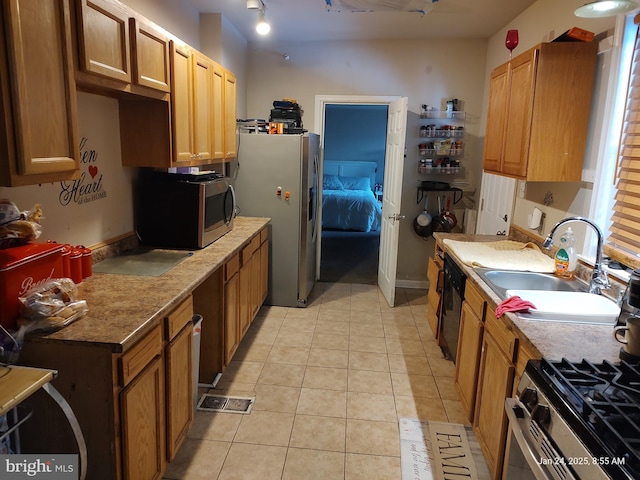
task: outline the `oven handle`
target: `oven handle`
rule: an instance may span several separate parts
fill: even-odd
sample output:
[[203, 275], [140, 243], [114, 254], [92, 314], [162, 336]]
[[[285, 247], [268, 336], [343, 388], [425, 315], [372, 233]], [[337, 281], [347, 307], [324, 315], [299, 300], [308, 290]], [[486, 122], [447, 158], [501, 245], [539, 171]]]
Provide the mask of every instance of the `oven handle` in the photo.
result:
[[[524, 436], [522, 427], [520, 424], [520, 420], [516, 415], [514, 411], [514, 407], [518, 406], [518, 400], [515, 398], [507, 398], [505, 401], [505, 409], [509, 422], [509, 430], [512, 432], [525, 459], [536, 479], [541, 480], [547, 480], [551, 478], [543, 468], [542, 464], [536, 461], [535, 462], [536, 454], [529, 444]], [[509, 452], [505, 452], [505, 459], [508, 459]]]

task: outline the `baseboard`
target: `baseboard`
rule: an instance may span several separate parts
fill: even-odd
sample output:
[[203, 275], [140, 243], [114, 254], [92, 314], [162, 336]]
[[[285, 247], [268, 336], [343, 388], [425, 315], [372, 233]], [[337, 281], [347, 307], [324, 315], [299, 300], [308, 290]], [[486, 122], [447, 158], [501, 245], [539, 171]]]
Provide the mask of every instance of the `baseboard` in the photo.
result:
[[416, 289], [428, 289], [429, 285], [428, 280], [396, 280], [396, 287]]

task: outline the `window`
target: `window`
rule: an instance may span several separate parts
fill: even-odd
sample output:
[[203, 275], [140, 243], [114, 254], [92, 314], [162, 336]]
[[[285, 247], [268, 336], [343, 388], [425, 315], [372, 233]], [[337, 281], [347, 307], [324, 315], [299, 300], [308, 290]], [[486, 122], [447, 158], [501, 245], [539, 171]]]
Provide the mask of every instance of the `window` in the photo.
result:
[[605, 253], [612, 258], [634, 268], [640, 268], [640, 37], [638, 27], [640, 20], [640, 15], [636, 15], [632, 22], [628, 22], [625, 35], [633, 40], [627, 87], [621, 91], [625, 92], [625, 103], [622, 121], [622, 129], [617, 157], [614, 204]]

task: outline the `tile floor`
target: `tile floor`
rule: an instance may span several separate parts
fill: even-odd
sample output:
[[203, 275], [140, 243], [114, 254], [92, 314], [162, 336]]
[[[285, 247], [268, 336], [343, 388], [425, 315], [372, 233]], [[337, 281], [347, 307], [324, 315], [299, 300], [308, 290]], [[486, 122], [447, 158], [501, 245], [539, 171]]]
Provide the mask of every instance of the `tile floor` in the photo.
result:
[[176, 458], [167, 468], [165, 479], [197, 480], [344, 479], [401, 479], [398, 417], [408, 417], [468, 424], [453, 387], [454, 365], [443, 358], [426, 320], [426, 290], [398, 289], [396, 307], [390, 309], [376, 286], [338, 283], [317, 283], [307, 309], [263, 307], [248, 331], [232, 361], [213, 392], [255, 396], [255, 403], [249, 415], [197, 411], [194, 424]]

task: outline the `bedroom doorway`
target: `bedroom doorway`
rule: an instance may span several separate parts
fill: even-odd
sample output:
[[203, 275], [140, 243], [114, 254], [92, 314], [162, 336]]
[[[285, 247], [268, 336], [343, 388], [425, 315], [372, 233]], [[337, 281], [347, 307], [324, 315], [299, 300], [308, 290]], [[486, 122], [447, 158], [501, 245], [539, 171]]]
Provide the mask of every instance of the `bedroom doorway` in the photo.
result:
[[382, 209], [388, 106], [392, 99], [385, 97], [368, 97], [359, 99], [342, 97], [335, 102], [327, 101], [321, 105], [321, 137], [323, 173], [323, 202], [325, 206], [321, 215], [322, 221], [318, 255], [319, 281], [346, 283], [378, 284], [378, 265], [380, 246], [380, 220]]

